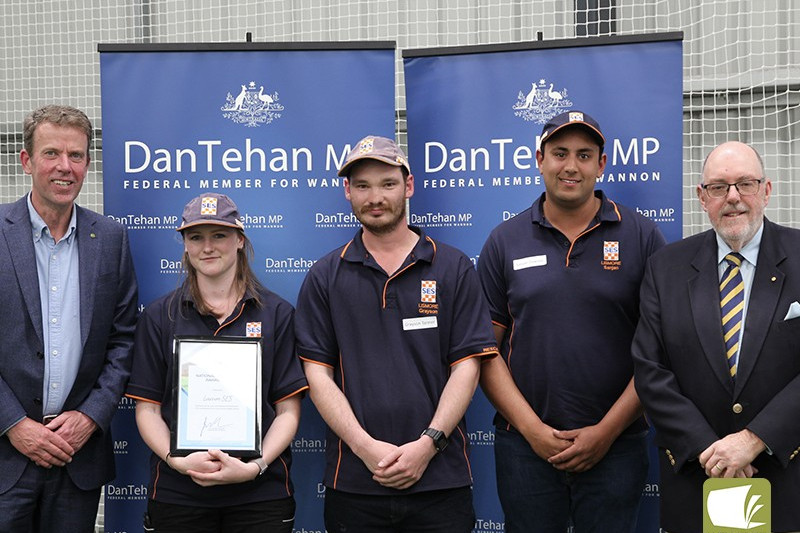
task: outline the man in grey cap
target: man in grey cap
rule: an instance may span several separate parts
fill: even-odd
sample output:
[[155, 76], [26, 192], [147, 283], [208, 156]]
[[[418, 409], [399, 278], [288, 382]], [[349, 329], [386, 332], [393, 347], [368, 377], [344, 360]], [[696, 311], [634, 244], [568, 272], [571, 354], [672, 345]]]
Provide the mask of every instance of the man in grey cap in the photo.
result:
[[655, 223], [608, 199], [594, 184], [605, 168], [604, 137], [598, 123], [586, 113], [572, 111], [552, 117], [542, 130], [536, 158], [546, 191], [526, 210], [494, 229], [481, 252], [478, 271], [489, 305], [496, 337], [503, 356], [482, 365], [481, 387], [497, 409], [495, 450], [498, 490], [509, 533], [564, 532], [572, 522], [576, 532], [633, 532], [648, 465], [645, 437], [647, 428], [633, 385], [633, 367], [630, 346], [638, 318], [638, 291], [647, 258], [665, 242]]
[[304, 363], [312, 400], [328, 425], [325, 512], [325, 526], [329, 533], [370, 533], [427, 531], [469, 533], [474, 523], [471, 489], [472, 481], [466, 451], [468, 440], [463, 417], [477, 384], [481, 360], [498, 355], [479, 281], [470, 260], [458, 250], [436, 241], [406, 223], [406, 201], [414, 193], [414, 183], [406, 157], [392, 140], [371, 135], [361, 140], [347, 157], [338, 175], [346, 177], [345, 194], [363, 227], [350, 242], [319, 260], [311, 269], [298, 295], [296, 319], [297, 352]]

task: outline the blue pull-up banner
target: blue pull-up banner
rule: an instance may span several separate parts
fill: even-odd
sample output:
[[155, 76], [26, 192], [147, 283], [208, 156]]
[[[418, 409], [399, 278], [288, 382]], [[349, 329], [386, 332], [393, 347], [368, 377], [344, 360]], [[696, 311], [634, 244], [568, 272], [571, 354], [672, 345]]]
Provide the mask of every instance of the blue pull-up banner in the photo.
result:
[[[228, 194], [238, 205], [246, 231], [256, 251], [252, 267], [266, 287], [293, 303], [307, 270], [320, 256], [351, 239], [359, 226], [344, 196], [342, 181], [336, 174], [352, 144], [369, 133], [393, 138], [395, 122], [395, 45], [385, 43], [330, 43], [162, 45], [101, 45], [103, 184], [105, 214], [128, 227], [143, 306], [179, 286], [183, 245], [176, 229], [184, 204], [207, 190]], [[106, 487], [105, 526], [107, 531], [140, 531], [147, 497], [149, 450], [139, 438], [134, 419], [134, 402], [123, 398], [114, 425], [118, 477]], [[309, 401], [305, 399], [300, 430], [293, 442], [293, 472], [297, 508], [296, 531], [323, 532], [322, 517], [325, 428]]]
[[[529, 207], [545, 189], [536, 164], [535, 155], [542, 126], [554, 115], [573, 109], [585, 111], [600, 122], [605, 136], [608, 162], [596, 185], [612, 199], [657, 221], [668, 242], [682, 238], [682, 33], [652, 35], [577, 39], [519, 44], [404, 51], [409, 157], [415, 180], [415, 193], [410, 202], [410, 223], [423, 227], [431, 236], [458, 247], [476, 262], [483, 244], [494, 227]], [[504, 531], [504, 519], [496, 493], [493, 453], [494, 442], [493, 409], [479, 390], [468, 413], [477, 520], [474, 533]], [[639, 533], [658, 532], [658, 502], [657, 465], [654, 454], [641, 508]]]

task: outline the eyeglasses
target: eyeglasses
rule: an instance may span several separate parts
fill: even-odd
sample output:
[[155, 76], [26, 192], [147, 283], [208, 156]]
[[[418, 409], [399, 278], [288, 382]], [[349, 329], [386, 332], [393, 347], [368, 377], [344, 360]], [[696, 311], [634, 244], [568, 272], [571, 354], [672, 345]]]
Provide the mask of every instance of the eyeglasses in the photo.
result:
[[717, 198], [727, 197], [730, 187], [735, 187], [739, 194], [743, 196], [747, 196], [754, 195], [758, 192], [760, 185], [764, 180], [764, 178], [759, 179], [749, 179], [730, 184], [726, 183], [721, 183], [701, 184], [700, 187], [705, 190], [710, 197]]

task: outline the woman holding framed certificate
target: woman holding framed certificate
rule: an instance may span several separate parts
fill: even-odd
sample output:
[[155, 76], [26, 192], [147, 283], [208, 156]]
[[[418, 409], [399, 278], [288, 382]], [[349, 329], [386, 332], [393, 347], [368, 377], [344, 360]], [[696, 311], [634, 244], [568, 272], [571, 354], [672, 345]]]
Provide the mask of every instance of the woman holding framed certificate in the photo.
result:
[[179, 231], [183, 237], [185, 279], [179, 288], [149, 304], [140, 317], [135, 336], [133, 369], [126, 395], [136, 400], [136, 420], [141, 436], [152, 451], [145, 527], [158, 532], [292, 532], [295, 506], [289, 474], [291, 459], [289, 445], [299, 425], [301, 396], [308, 386], [294, 351], [293, 306], [261, 285], [248, 264], [253, 252], [234, 202], [225, 195], [207, 192], [190, 201], [184, 209]]

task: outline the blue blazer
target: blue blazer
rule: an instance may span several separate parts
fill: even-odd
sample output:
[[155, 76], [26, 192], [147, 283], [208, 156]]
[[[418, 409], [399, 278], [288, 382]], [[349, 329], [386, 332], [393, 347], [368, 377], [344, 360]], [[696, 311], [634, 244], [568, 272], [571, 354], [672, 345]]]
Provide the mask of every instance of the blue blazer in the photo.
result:
[[796, 497], [800, 492], [800, 412], [800, 318], [784, 319], [792, 302], [800, 301], [800, 231], [778, 225], [766, 220], [749, 301], [736, 379], [730, 379], [722, 336], [716, 238], [713, 229], [666, 246], [650, 258], [641, 290], [641, 315], [633, 343], [636, 388], [651, 423], [655, 426], [660, 465], [661, 527], [676, 533], [702, 532], [702, 483], [707, 478], [696, 457], [717, 439], [748, 427], [765, 442], [773, 454], [763, 452], [753, 461], [759, 476], [769, 480], [772, 487], [772, 531], [800, 531], [800, 506]]
[[[66, 468], [73, 482], [83, 490], [98, 488], [115, 476], [112, 438], [110, 432], [111, 420], [130, 375], [133, 335], [136, 317], [137, 286], [125, 227], [108, 218], [75, 205], [80, 272], [80, 310], [82, 354], [78, 375], [63, 409], [80, 411], [96, 422], [98, 428]], [[14, 203], [0, 206], [0, 428], [6, 428], [25, 416], [42, 421], [42, 387], [44, 368], [42, 318], [36, 262], [27, 199], [23, 198]], [[29, 460], [12, 446], [9, 439], [4, 436], [0, 438], [0, 495], [17, 483]]]

